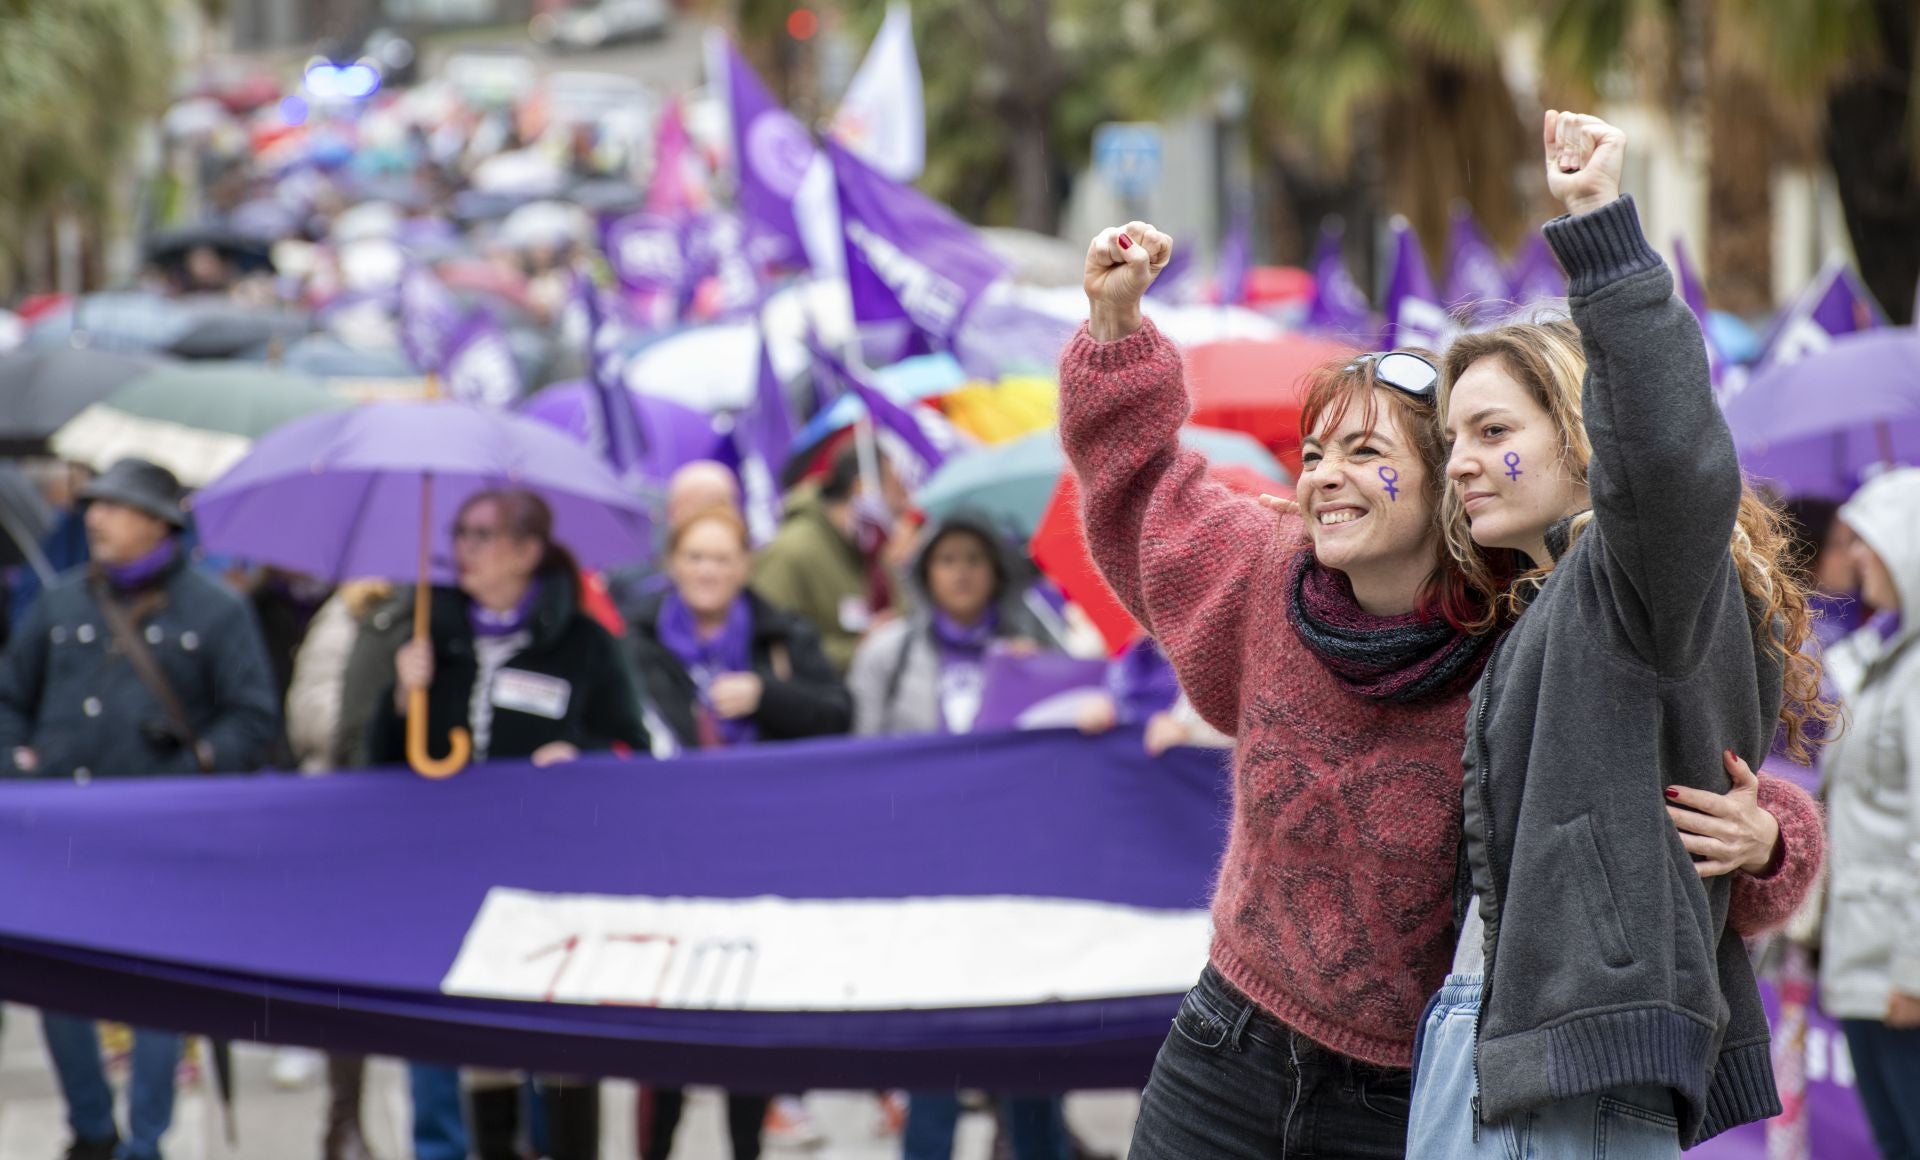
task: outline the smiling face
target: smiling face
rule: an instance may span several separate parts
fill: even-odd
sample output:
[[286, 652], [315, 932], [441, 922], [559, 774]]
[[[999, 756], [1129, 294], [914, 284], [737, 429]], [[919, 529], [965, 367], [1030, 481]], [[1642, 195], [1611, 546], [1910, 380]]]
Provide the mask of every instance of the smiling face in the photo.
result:
[[1526, 553], [1540, 566], [1550, 565], [1542, 546], [1549, 526], [1589, 506], [1583, 466], [1568, 451], [1562, 428], [1531, 389], [1513, 374], [1505, 357], [1491, 355], [1470, 363], [1446, 391], [1444, 420], [1451, 449], [1446, 475], [1476, 543], [1483, 547], [1512, 549]]
[[1314, 431], [1302, 440], [1302, 471], [1295, 489], [1319, 563], [1347, 574], [1364, 605], [1368, 592], [1390, 590], [1416, 593], [1434, 569], [1437, 536], [1427, 468], [1409, 425], [1415, 413], [1392, 397], [1390, 387], [1368, 387], [1342, 405], [1330, 406]]

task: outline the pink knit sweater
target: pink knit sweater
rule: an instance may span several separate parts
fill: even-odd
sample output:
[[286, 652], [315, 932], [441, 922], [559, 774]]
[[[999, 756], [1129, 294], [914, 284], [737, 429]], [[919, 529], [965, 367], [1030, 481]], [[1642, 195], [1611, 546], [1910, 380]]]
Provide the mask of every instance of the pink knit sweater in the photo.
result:
[[[1213, 902], [1212, 963], [1231, 983], [1285, 1025], [1349, 1057], [1384, 1066], [1410, 1067], [1417, 1017], [1446, 974], [1455, 945], [1452, 908], [1462, 807], [1461, 755], [1468, 698], [1465, 691], [1422, 706], [1394, 705], [1354, 696], [1335, 680], [1293, 632], [1283, 575], [1290, 560], [1309, 548], [1305, 528], [1206, 478], [1204, 457], [1180, 448], [1176, 434], [1190, 412], [1178, 350], [1149, 321], [1123, 341], [1099, 343], [1082, 328], [1062, 358], [1061, 439], [1080, 479], [1089, 551], [1118, 596], [1166, 650], [1194, 707], [1211, 725], [1236, 737], [1233, 819]], [[1790, 783], [1764, 778], [1761, 802], [1780, 820], [1788, 854], [1783, 865], [1765, 880], [1742, 874], [1730, 919], [1743, 934], [1784, 922], [1805, 893], [1818, 864], [1822, 826], [1814, 803]]]

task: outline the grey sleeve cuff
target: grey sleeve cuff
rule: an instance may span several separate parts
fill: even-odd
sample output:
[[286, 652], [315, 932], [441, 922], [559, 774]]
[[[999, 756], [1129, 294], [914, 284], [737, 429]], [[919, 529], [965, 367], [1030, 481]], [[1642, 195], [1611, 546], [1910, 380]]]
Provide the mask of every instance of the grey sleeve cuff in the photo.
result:
[[1663, 258], [1646, 241], [1632, 196], [1624, 194], [1611, 203], [1590, 213], [1557, 217], [1542, 228], [1545, 237], [1569, 279], [1569, 297], [1587, 296], [1610, 284], [1665, 264]]

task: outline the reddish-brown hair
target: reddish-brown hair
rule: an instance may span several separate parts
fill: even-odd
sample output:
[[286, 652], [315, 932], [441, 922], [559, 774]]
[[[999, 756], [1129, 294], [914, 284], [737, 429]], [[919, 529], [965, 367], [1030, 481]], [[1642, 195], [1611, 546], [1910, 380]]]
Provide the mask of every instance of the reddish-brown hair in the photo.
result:
[[675, 524], [670, 531], [667, 547], [669, 555], [678, 551], [685, 536], [697, 525], [710, 522], [721, 524], [736, 536], [743, 551], [751, 552], [751, 537], [748, 527], [740, 513], [730, 506], [714, 505], [701, 508], [687, 515]]
[[1489, 612], [1505, 580], [1490, 563], [1485, 572], [1464, 570], [1449, 551], [1438, 520], [1445, 492], [1448, 451], [1432, 395], [1425, 401], [1374, 381], [1371, 363], [1342, 361], [1326, 363], [1306, 376], [1300, 426], [1301, 440], [1321, 438], [1344, 421], [1351, 407], [1359, 406], [1362, 428], [1376, 430], [1383, 400], [1412, 444], [1426, 469], [1422, 495], [1434, 517], [1435, 540], [1432, 567], [1421, 588], [1418, 609], [1423, 615], [1442, 617], [1458, 631], [1486, 632], [1492, 627]]

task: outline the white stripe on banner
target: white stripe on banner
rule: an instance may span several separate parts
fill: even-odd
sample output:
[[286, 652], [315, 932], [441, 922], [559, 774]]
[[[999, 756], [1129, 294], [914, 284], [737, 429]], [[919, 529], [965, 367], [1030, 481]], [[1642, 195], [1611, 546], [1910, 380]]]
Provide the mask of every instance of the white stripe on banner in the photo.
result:
[[490, 889], [442, 986], [443, 993], [470, 997], [570, 1003], [772, 1011], [840, 1011], [960, 1008], [1182, 993], [1192, 985], [1206, 960], [1211, 927], [1206, 911], [1152, 909], [1075, 900], [1022, 897], [935, 897], [845, 900], [666, 898], [544, 894], [499, 887]]

